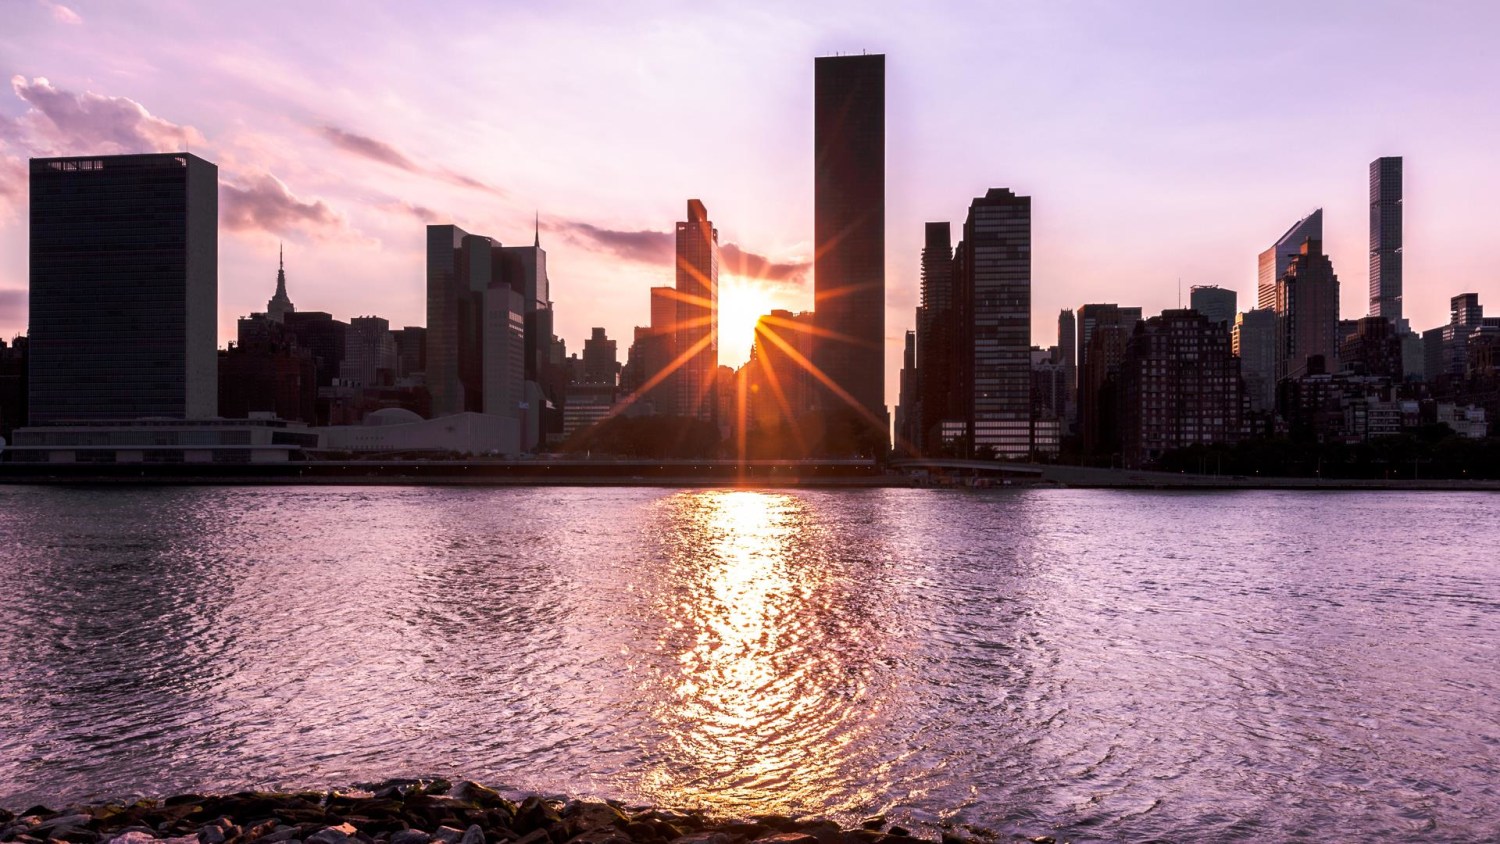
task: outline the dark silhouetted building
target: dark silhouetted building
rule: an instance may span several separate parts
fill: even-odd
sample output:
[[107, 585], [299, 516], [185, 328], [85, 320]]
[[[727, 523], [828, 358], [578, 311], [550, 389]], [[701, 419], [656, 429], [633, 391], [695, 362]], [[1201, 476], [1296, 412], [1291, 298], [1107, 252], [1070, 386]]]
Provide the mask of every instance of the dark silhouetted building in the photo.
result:
[[906, 331], [903, 352], [903, 364], [900, 374], [898, 403], [895, 418], [895, 447], [900, 453], [911, 454], [918, 453], [920, 410], [919, 387], [916, 359], [916, 330]]
[[605, 328], [594, 327], [590, 338], [585, 341], [583, 356], [583, 382], [591, 384], [607, 384], [613, 386], [617, 384], [620, 367], [618, 360], [617, 343], [607, 337]]
[[425, 384], [427, 331], [423, 326], [407, 326], [397, 330], [392, 330], [392, 334], [396, 344], [397, 356], [397, 367], [396, 374], [398, 382], [407, 381], [416, 384]]
[[[819, 331], [814, 343], [812, 361], [845, 395], [825, 394], [823, 402], [830, 411], [841, 411], [852, 401], [867, 423], [885, 419], [884, 393], [885, 261], [885, 57], [881, 55], [818, 57], [815, 63], [815, 215], [814, 250], [815, 310]], [[880, 423], [880, 438], [888, 438], [885, 423]]]
[[1076, 404], [1077, 386], [1077, 331], [1075, 314], [1072, 309], [1064, 309], [1059, 313], [1058, 332], [1058, 347], [1061, 361], [1065, 370], [1066, 408], [1065, 429], [1069, 434], [1077, 430], [1077, 408]]
[[1269, 248], [1260, 254], [1258, 262], [1258, 285], [1257, 308], [1274, 309], [1276, 283], [1286, 272], [1293, 258], [1300, 252], [1302, 244], [1309, 238], [1321, 242], [1323, 228], [1322, 209], [1318, 209], [1296, 223]]
[[1202, 314], [1211, 322], [1223, 326], [1227, 331], [1234, 324], [1237, 311], [1237, 295], [1235, 291], [1212, 285], [1195, 285], [1190, 288], [1190, 307]]
[[8, 345], [0, 339], [0, 439], [10, 440], [14, 429], [27, 425], [27, 381], [28, 341], [25, 336], [18, 336]]
[[161, 417], [177, 419], [215, 417], [217, 410], [217, 365], [216, 361], [218, 181], [216, 165], [188, 153], [33, 159], [30, 163], [30, 254], [29, 413], [31, 424]]
[[1339, 283], [1330, 260], [1323, 252], [1321, 241], [1310, 239], [1305, 241], [1285, 272], [1276, 282], [1274, 304], [1278, 322], [1278, 380], [1297, 377], [1307, 372], [1307, 360], [1314, 356], [1322, 357], [1330, 370], [1336, 369], [1339, 341]]
[[687, 220], [676, 224], [676, 302], [675, 347], [682, 360], [671, 378], [675, 385], [676, 415], [714, 421], [717, 415], [715, 389], [718, 365], [718, 278], [719, 260], [718, 235], [701, 201], [693, 199], [687, 202]]
[[1233, 353], [1241, 359], [1241, 374], [1245, 384], [1251, 411], [1269, 413], [1275, 410], [1277, 375], [1277, 318], [1274, 309], [1257, 308], [1238, 314], [1232, 333]]
[[1238, 359], [1232, 354], [1229, 334], [1219, 325], [1193, 309], [1169, 310], [1140, 324], [1128, 341], [1121, 369], [1120, 421], [1124, 466], [1142, 468], [1169, 451], [1202, 444], [1232, 444], [1242, 436], [1244, 397]]
[[1080, 434], [1085, 455], [1110, 456], [1119, 452], [1118, 401], [1119, 373], [1127, 342], [1142, 318], [1141, 307], [1125, 307], [1110, 303], [1081, 305], [1076, 312], [1078, 327], [1078, 387], [1076, 399]]
[[284, 249], [279, 249], [278, 266], [276, 288], [272, 298], [268, 301], [266, 314], [269, 319], [278, 323], [282, 323], [286, 314], [295, 312], [295, 307], [291, 301], [287, 292], [284, 265]]
[[1403, 159], [1399, 157], [1383, 157], [1371, 162], [1369, 170], [1370, 220], [1369, 283], [1370, 315], [1385, 318], [1398, 326], [1402, 324], [1403, 236]]
[[351, 386], [364, 387], [386, 387], [394, 385], [397, 366], [397, 351], [395, 339], [390, 330], [388, 320], [374, 316], [362, 316], [351, 319], [346, 334], [344, 357], [340, 367], [341, 379]]
[[1355, 329], [1341, 340], [1339, 358], [1342, 369], [1356, 375], [1378, 376], [1387, 378], [1399, 383], [1404, 375], [1402, 357], [1402, 343], [1395, 326], [1388, 318], [1380, 316], [1369, 316], [1356, 321]]
[[975, 453], [992, 450], [997, 457], [1024, 458], [1032, 452], [1030, 309], [1031, 267], [1031, 199], [996, 187], [972, 202], [964, 228], [959, 289], [967, 352], [960, 382], [964, 385], [971, 442]]
[[918, 447], [923, 454], [937, 454], [943, 451], [944, 423], [961, 431], [966, 427], [966, 413], [960, 387], [959, 374], [963, 369], [960, 318], [956, 297], [956, 278], [950, 222], [928, 222], [925, 227], [925, 241], [921, 256], [921, 278], [920, 303], [917, 314], [917, 362], [919, 386], [918, 417], [915, 423]]

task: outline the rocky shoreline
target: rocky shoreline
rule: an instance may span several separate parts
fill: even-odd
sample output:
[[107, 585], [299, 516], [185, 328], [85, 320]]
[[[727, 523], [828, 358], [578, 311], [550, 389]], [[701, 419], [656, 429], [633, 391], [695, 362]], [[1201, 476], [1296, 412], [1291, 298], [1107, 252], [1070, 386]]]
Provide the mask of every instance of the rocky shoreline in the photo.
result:
[[[284, 793], [247, 792], [225, 795], [184, 794], [157, 800], [89, 804], [57, 810], [38, 805], [16, 814], [0, 809], [0, 842], [35, 844], [748, 844], [906, 844], [917, 840], [911, 831], [874, 816], [851, 828], [827, 819], [762, 815], [740, 819], [713, 818], [702, 812], [626, 806], [614, 801], [576, 800], [498, 791], [473, 782], [434, 780], [391, 780], [345, 790]], [[939, 829], [942, 844], [979, 844], [1001, 838], [992, 831], [967, 825]], [[1050, 844], [1052, 837], [1005, 838]]]

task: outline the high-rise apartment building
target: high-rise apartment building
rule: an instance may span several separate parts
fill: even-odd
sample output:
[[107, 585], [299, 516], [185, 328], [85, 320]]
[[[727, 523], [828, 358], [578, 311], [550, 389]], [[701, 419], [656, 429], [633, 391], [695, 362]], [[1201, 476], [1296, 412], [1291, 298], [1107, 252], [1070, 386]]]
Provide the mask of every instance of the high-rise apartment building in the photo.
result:
[[352, 318], [345, 334], [345, 347], [343, 359], [340, 367], [341, 377], [348, 385], [369, 388], [394, 385], [398, 357], [396, 341], [390, 330], [388, 320], [373, 315]]
[[716, 384], [718, 364], [718, 277], [719, 261], [718, 232], [708, 218], [705, 206], [696, 198], [687, 202], [687, 220], [678, 222], [676, 228], [676, 298], [675, 347], [681, 359], [672, 379], [675, 384], [676, 415], [712, 421], [716, 418]]
[[29, 412], [31, 425], [94, 420], [126, 420], [144, 417], [207, 418], [217, 414], [217, 254], [218, 186], [216, 165], [189, 153], [31, 159], [30, 165], [30, 261]]
[[1278, 320], [1277, 355], [1277, 380], [1299, 377], [1308, 372], [1308, 360], [1316, 355], [1322, 358], [1325, 372], [1336, 372], [1339, 346], [1339, 282], [1329, 258], [1323, 253], [1321, 241], [1310, 238], [1304, 242], [1284, 273], [1276, 282], [1273, 304]]
[[1323, 221], [1321, 208], [1298, 221], [1269, 248], [1260, 254], [1258, 262], [1258, 293], [1256, 307], [1265, 309], [1274, 307], [1276, 282], [1285, 274], [1292, 260], [1300, 251], [1302, 244], [1310, 238], [1322, 242]]
[[1370, 315], [1382, 317], [1399, 326], [1402, 320], [1403, 242], [1403, 163], [1402, 157], [1381, 157], [1370, 163], [1369, 172], [1370, 224], [1369, 279]]
[[976, 452], [991, 449], [999, 457], [1024, 458], [1032, 452], [1030, 336], [1031, 248], [1031, 198], [996, 187], [971, 203], [961, 246], [963, 271], [959, 283], [959, 300], [965, 303], [966, 352], [960, 383], [964, 385], [971, 445]]
[[1124, 466], [1143, 467], [1170, 451], [1195, 445], [1235, 443], [1242, 434], [1243, 385], [1240, 376], [1240, 360], [1232, 354], [1229, 333], [1194, 309], [1169, 311], [1145, 321], [1128, 341], [1121, 369], [1120, 423]]
[[1077, 332], [1077, 387], [1075, 399], [1077, 425], [1086, 451], [1090, 453], [1111, 454], [1118, 450], [1118, 430], [1116, 409], [1118, 402], [1118, 375], [1126, 343], [1142, 319], [1142, 308], [1108, 303], [1083, 304], [1076, 310]]
[[1077, 386], [1077, 330], [1075, 312], [1071, 309], [1064, 309], [1059, 313], [1058, 332], [1058, 349], [1065, 376], [1066, 406], [1065, 421], [1069, 432], [1073, 431], [1077, 424], [1077, 408], [1076, 404]]
[[885, 227], [885, 57], [881, 55], [818, 57], [815, 63], [815, 215], [814, 250], [815, 313], [820, 331], [814, 342], [812, 363], [847, 395], [847, 399], [825, 394], [824, 403], [831, 411], [841, 410], [849, 400], [857, 404], [866, 420], [884, 419]]

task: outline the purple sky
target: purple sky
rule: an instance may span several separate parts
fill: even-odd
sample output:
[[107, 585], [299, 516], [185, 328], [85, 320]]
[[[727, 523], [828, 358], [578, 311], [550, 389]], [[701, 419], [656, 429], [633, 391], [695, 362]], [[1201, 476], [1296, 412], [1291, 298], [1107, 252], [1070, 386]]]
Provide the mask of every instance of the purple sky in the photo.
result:
[[[844, 3], [840, 4], [532, 3], [68, 2], [6, 0], [0, 41], [0, 217], [0, 337], [24, 331], [27, 239], [25, 158], [38, 155], [152, 151], [188, 147], [221, 167], [220, 341], [232, 340], [235, 317], [263, 307], [273, 291], [277, 240], [286, 240], [290, 294], [299, 309], [387, 317], [393, 325], [424, 324], [423, 224], [449, 221], [512, 244], [531, 242], [533, 212], [540, 212], [560, 330], [574, 352], [596, 324], [627, 347], [632, 326], [648, 322], [648, 287], [672, 282], [663, 246], [688, 197], [700, 198], [767, 300], [799, 310], [811, 304], [813, 56], [862, 50], [887, 53], [888, 402], [894, 402], [901, 333], [913, 324], [923, 221], [962, 221], [969, 199], [996, 185], [1034, 196], [1033, 342], [1053, 344], [1057, 310], [1096, 300], [1141, 305], [1150, 314], [1175, 305], [1180, 285], [1217, 284], [1239, 290], [1242, 309], [1254, 298], [1256, 255], [1297, 218], [1321, 205], [1346, 318], [1367, 313], [1367, 165], [1380, 154], [1406, 157], [1406, 312], [1418, 330], [1446, 322], [1449, 296], [1471, 291], [1500, 313], [1500, 95], [1500, 53], [1491, 48], [1500, 13], [1495, 3], [1246, 3], [1229, 12], [1212, 3]], [[724, 337], [724, 363], [741, 362], [749, 338]]]

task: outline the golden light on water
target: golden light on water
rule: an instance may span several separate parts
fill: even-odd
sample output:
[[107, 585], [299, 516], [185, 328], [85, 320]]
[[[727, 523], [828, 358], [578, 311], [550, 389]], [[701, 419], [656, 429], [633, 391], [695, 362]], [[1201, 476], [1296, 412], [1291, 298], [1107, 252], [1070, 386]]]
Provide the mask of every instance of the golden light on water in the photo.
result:
[[846, 787], [845, 757], [862, 715], [852, 704], [861, 696], [862, 680], [842, 662], [854, 656], [829, 641], [830, 590], [816, 561], [796, 558], [809, 524], [804, 504], [793, 496], [751, 491], [688, 492], [668, 500], [683, 541], [671, 551], [672, 589], [661, 605], [663, 664], [676, 667], [657, 679], [659, 702], [653, 714], [667, 739], [662, 767], [647, 773], [644, 784], [655, 799], [666, 805], [699, 806], [720, 812], [744, 814], [794, 810], [836, 782]]

